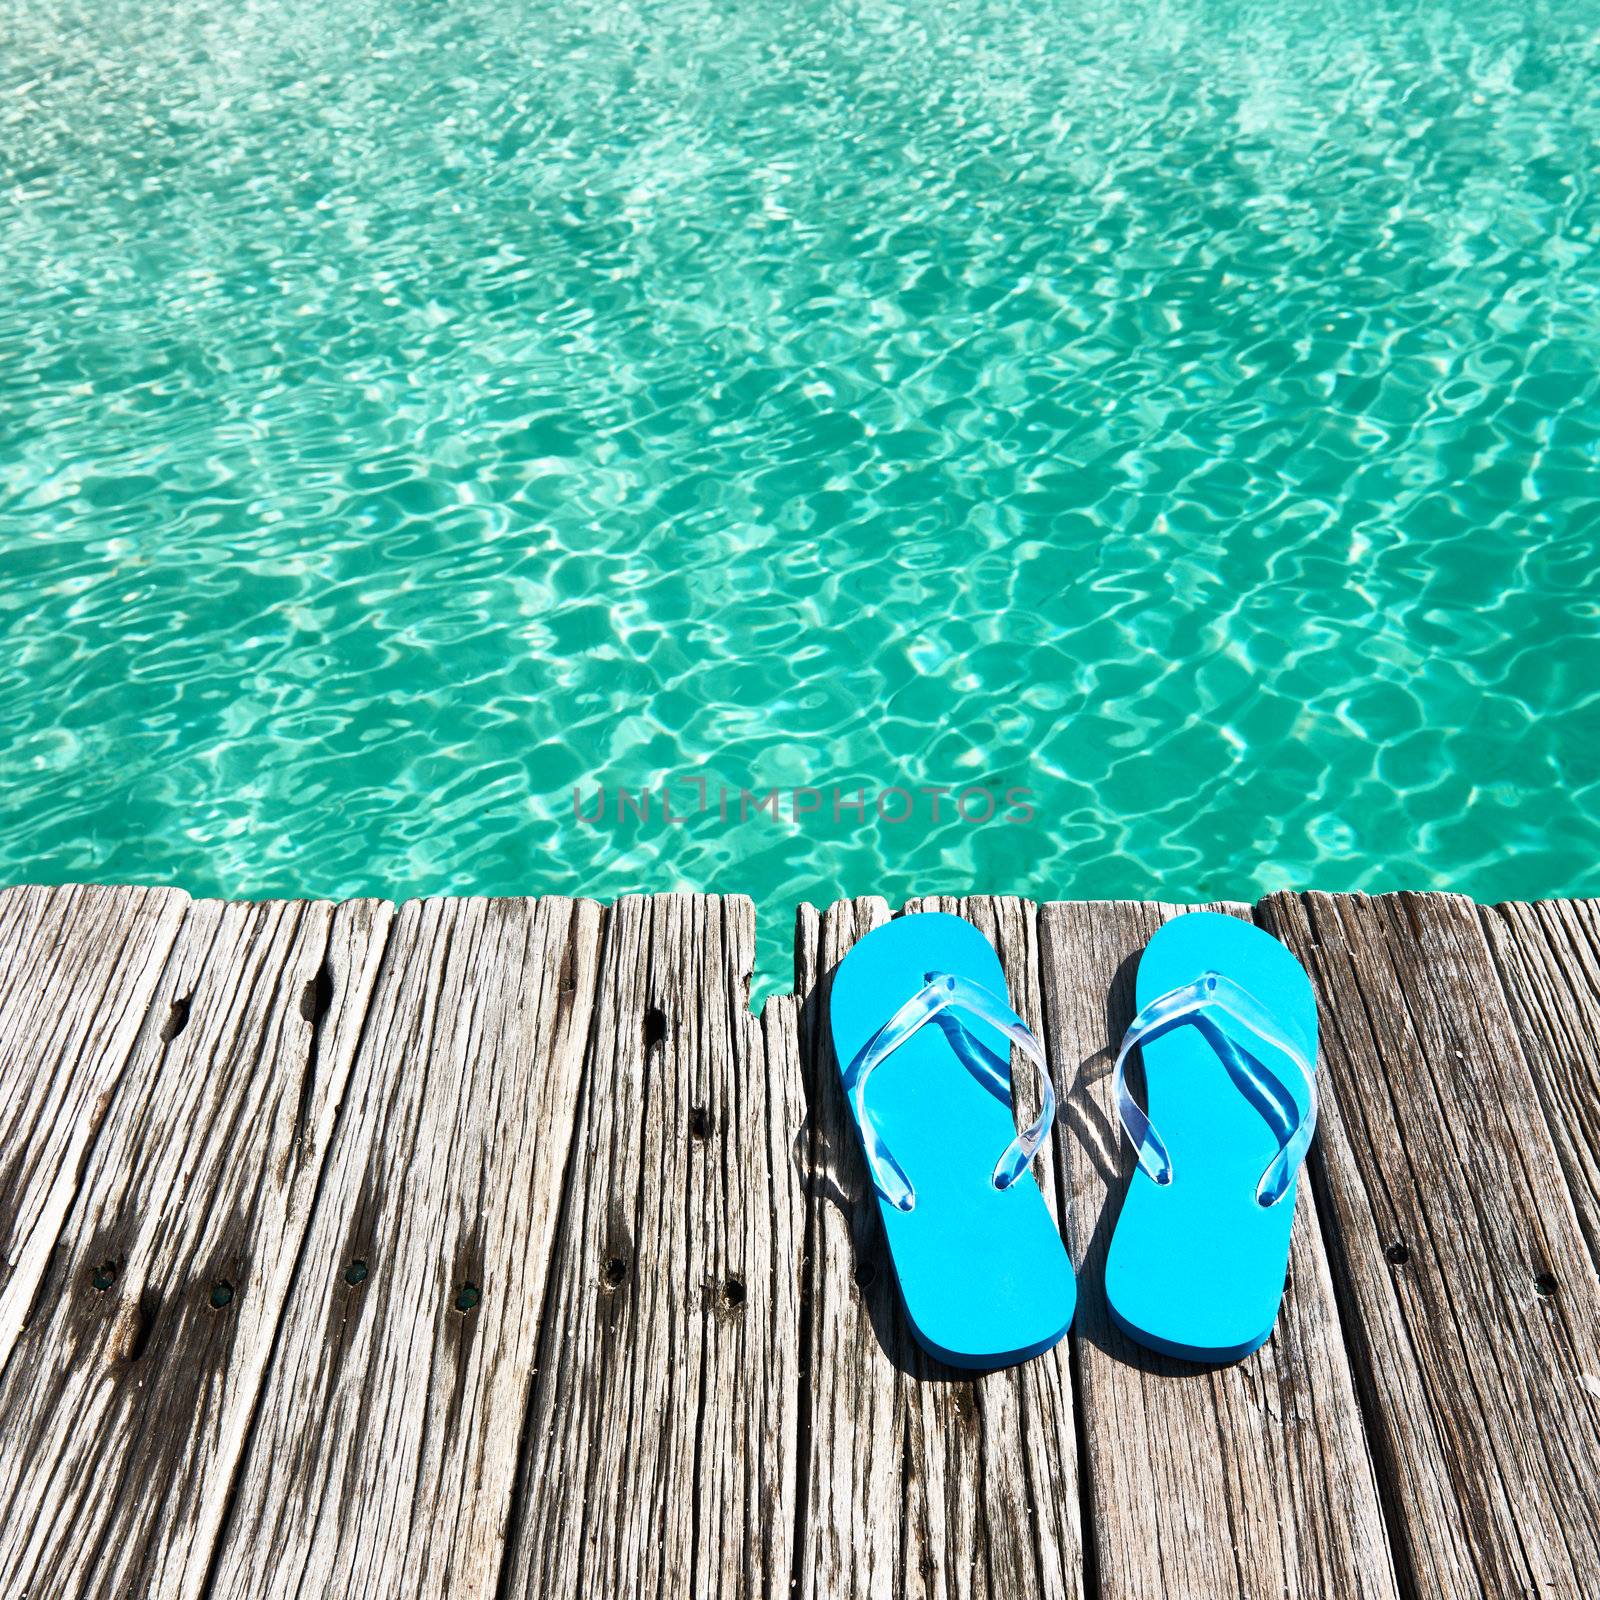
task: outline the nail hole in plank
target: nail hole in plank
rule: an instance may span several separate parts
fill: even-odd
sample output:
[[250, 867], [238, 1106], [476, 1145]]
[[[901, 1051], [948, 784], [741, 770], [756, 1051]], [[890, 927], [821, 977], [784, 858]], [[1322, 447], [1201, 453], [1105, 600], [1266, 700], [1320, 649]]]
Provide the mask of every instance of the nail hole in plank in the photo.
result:
[[301, 1013], [304, 1019], [315, 1026], [324, 1020], [332, 1006], [334, 987], [332, 975], [328, 964], [324, 962], [313, 979], [308, 981], [302, 994]]
[[190, 1015], [192, 996], [183, 996], [175, 999], [171, 1002], [168, 1016], [162, 1026], [160, 1036], [163, 1043], [170, 1043], [184, 1030], [188, 1023]]

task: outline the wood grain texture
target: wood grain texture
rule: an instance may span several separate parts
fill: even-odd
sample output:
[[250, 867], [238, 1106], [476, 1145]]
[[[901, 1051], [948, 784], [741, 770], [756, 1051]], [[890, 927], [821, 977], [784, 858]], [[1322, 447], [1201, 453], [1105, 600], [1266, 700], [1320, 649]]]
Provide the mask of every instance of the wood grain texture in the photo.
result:
[[801, 973], [807, 1134], [805, 1156], [807, 1187], [805, 1298], [808, 1312], [807, 1393], [802, 1405], [809, 1424], [805, 1512], [796, 1564], [799, 1600], [846, 1600], [903, 1593], [903, 1461], [908, 1421], [899, 1368], [910, 1358], [863, 1163], [840, 1091], [830, 1089], [824, 1074], [837, 1071], [827, 1030], [826, 993], [830, 972], [857, 939], [889, 919], [887, 903], [875, 897], [832, 905], [819, 920], [802, 914], [800, 928], [817, 939], [814, 948], [797, 947], [796, 964]]
[[1471, 902], [1446, 895], [1330, 896], [1273, 896], [1257, 908], [1260, 921], [1292, 947], [1317, 983], [1323, 1026], [1323, 1115], [1311, 1166], [1389, 1507], [1397, 1557], [1413, 1592], [1425, 1596], [1580, 1595], [1600, 1591], [1600, 1506], [1593, 1483], [1600, 1442], [1600, 1289], [1477, 914]]
[[504, 1592], [508, 1596], [644, 1595], [749, 1596], [785, 1594], [792, 1564], [799, 1350], [796, 1269], [801, 1211], [786, 1139], [799, 1121], [798, 1058], [781, 1005], [764, 1032], [747, 1010], [754, 947], [754, 909], [741, 897], [666, 895], [619, 901], [610, 914], [580, 1115], [526, 1434], [516, 1528]]
[[[1115, 1108], [1110, 1069], [1131, 1016], [1137, 956], [1160, 925], [1184, 907], [1128, 902], [1046, 904], [1040, 912], [1046, 1043], [1064, 1095], [1056, 1148], [1071, 1201], [1068, 1231], [1081, 1279], [1075, 1327], [1094, 1570], [1104, 1597], [1352, 1595], [1394, 1597], [1397, 1592], [1377, 1488], [1343, 1342], [1314, 1199], [1302, 1182], [1291, 1245], [1290, 1281], [1274, 1336], [1262, 1350], [1237, 1364], [1208, 1368], [1156, 1355], [1134, 1344], [1111, 1321], [1104, 1292], [1105, 1258], [1134, 1163]], [[1210, 907], [1246, 916], [1242, 906]]]
[[347, 1592], [370, 1596], [492, 1596], [500, 1568], [547, 1271], [574, 1122], [597, 973], [603, 912], [593, 901], [472, 899], [413, 901], [401, 907], [371, 1005], [217, 1568], [212, 1600], [260, 1600]]
[[1546, 1114], [1546, 1120], [1595, 1263], [1600, 1264], [1600, 900], [1567, 900], [1482, 908], [1480, 915], [1508, 1005]]
[[[1076, 1595], [1084, 1593], [1073, 1398], [1068, 1344], [1020, 1367], [980, 1376], [956, 1372], [926, 1357], [904, 1323], [875, 1198], [838, 1076], [825, 1012], [830, 974], [856, 940], [888, 918], [883, 900], [834, 904], [820, 919], [805, 910], [798, 923], [797, 973], [806, 1007], [809, 1197], [807, 1254], [809, 1463], [796, 1592], [806, 1597]], [[1039, 992], [1033, 949], [1033, 908], [1020, 900], [912, 901], [906, 911], [941, 910], [968, 917], [997, 943], [1015, 1009], [1037, 1025]], [[1024, 1119], [1035, 1107], [1027, 1072], [1019, 1074], [1017, 1099]], [[1042, 1191], [1054, 1208], [1054, 1175], [1041, 1161]]]
[[0, 1368], [4, 1364], [41, 1280], [77, 1187], [86, 1155], [151, 1002], [189, 899], [178, 890], [68, 886], [59, 888], [19, 887], [0, 892]]
[[121, 1596], [198, 1597], [259, 1390], [387, 925], [389, 908], [368, 902], [229, 904], [191, 904], [93, 1148], [59, 1245], [0, 1385], [0, 1593], [37, 1600]]
[[1013, 1003], [1046, 1041], [1063, 1113], [1036, 1171], [1079, 1267], [1079, 1314], [1070, 1342], [1022, 1368], [975, 1378], [931, 1363], [906, 1328], [826, 1024], [831, 969], [890, 909], [875, 897], [797, 913], [795, 994], [746, 1009], [755, 930], [748, 901], [676, 894], [619, 902], [448, 900], [388, 905], [190, 903], [178, 891], [68, 889], [0, 892], [0, 1595], [215, 1600], [353, 1593], [369, 1597], [912, 1596], [1452, 1596], [1600, 1593], [1600, 902], [1481, 908], [1451, 897], [1273, 896], [1254, 912], [1311, 970], [1322, 1012], [1324, 1113], [1299, 1200], [1287, 1294], [1275, 1339], [1247, 1362], [1212, 1371], [1150, 1356], [1113, 1331], [1100, 1283], [1129, 1162], [1110, 1097], [1109, 1061], [1132, 1008], [1132, 962], [1171, 906], [931, 899], [908, 905], [963, 914], [996, 943]]

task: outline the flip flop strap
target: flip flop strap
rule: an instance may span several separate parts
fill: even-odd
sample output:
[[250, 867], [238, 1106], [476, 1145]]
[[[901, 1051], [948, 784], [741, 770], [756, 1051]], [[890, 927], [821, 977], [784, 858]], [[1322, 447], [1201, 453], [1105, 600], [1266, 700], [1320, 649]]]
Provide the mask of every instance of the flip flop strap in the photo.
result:
[[[896, 1209], [909, 1212], [915, 1205], [915, 1187], [888, 1147], [866, 1103], [866, 1087], [872, 1071], [927, 1023], [946, 1010], [961, 1010], [1003, 1031], [1035, 1066], [1042, 1084], [1042, 1105], [1037, 1119], [1007, 1146], [992, 1172], [995, 1188], [1006, 1190], [1022, 1176], [1042, 1143], [1055, 1114], [1054, 1090], [1043, 1047], [1021, 1017], [1002, 999], [970, 979], [943, 973], [929, 973], [924, 987], [903, 1004], [875, 1034], [842, 1075], [845, 1090], [851, 1097], [876, 1190]], [[990, 1084], [1009, 1105], [1009, 1080], [993, 1079]]]
[[1300, 1045], [1286, 1035], [1250, 991], [1220, 973], [1207, 973], [1152, 1000], [1135, 1016], [1122, 1042], [1112, 1078], [1119, 1115], [1135, 1146], [1139, 1167], [1159, 1185], [1172, 1182], [1173, 1164], [1164, 1141], [1126, 1088], [1125, 1067], [1132, 1050], [1173, 1028], [1187, 1024], [1202, 1024], [1213, 1011], [1230, 1018], [1258, 1041], [1287, 1058], [1299, 1070], [1308, 1098], [1303, 1114], [1294, 1093], [1260, 1059], [1245, 1053], [1238, 1044], [1213, 1023], [1207, 1038], [1219, 1052], [1231, 1076], [1248, 1079], [1282, 1114], [1276, 1123], [1281, 1145], [1259, 1180], [1255, 1196], [1262, 1206], [1276, 1205], [1287, 1192], [1313, 1137], [1317, 1114], [1316, 1070]]

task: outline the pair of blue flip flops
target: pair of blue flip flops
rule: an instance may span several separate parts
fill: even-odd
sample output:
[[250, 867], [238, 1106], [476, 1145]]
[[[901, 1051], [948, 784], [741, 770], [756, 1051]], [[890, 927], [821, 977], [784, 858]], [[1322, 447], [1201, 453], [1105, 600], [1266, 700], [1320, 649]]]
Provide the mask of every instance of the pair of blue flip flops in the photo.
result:
[[[1076, 1282], [1062, 1241], [1030, 1167], [1054, 1117], [1054, 1094], [1043, 1048], [1009, 1004], [1000, 960], [981, 932], [959, 917], [929, 913], [903, 916], [855, 944], [834, 975], [829, 1008], [836, 1055], [879, 1204], [906, 1315], [920, 1344], [941, 1361], [965, 1368], [994, 1369], [1044, 1352], [1065, 1336], [1076, 1305]], [[1298, 1174], [1315, 1126], [1316, 1007], [1308, 976], [1284, 945], [1238, 918], [1197, 911], [1167, 922], [1148, 943], [1138, 966], [1135, 1015], [1113, 1069], [1118, 1110], [1138, 1158], [1109, 1249], [1105, 1290], [1113, 1319], [1132, 1339], [1156, 1351], [1206, 1363], [1236, 1359], [1260, 1347], [1271, 1334], [1282, 1298]], [[1022, 1050], [1042, 1080], [1040, 1115], [1019, 1133], [1011, 1095], [1011, 1045]], [[1147, 1090], [1142, 1108], [1127, 1088], [1124, 1071], [1135, 1049], [1142, 1055]]]

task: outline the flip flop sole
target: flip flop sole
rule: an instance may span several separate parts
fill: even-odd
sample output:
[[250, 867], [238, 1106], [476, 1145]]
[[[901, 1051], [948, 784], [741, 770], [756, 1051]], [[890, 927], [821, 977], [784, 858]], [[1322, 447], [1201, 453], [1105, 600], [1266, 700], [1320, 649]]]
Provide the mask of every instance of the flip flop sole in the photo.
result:
[[[1046, 1351], [1064, 1336], [1076, 1301], [1075, 1279], [1060, 1235], [1030, 1171], [1002, 1191], [992, 1182], [995, 1164], [1017, 1132], [1011, 1106], [983, 1082], [986, 1073], [1010, 1082], [1010, 1042], [991, 1024], [962, 1014], [957, 1028], [947, 1015], [926, 1023], [876, 1069], [865, 1092], [873, 1119], [916, 1190], [913, 1210], [901, 1211], [877, 1196], [907, 1322], [921, 1345], [939, 1360], [958, 1367], [990, 1370]], [[871, 1041], [891, 1014], [937, 971], [970, 978], [1000, 997], [1006, 994], [1003, 970], [994, 949], [978, 930], [957, 916], [927, 913], [903, 916], [873, 931], [853, 947], [834, 973], [828, 1012], [841, 1073]]]
[[[1256, 1198], [1257, 1183], [1278, 1150], [1278, 1139], [1262, 1112], [1241, 1089], [1199, 1027], [1179, 1026], [1144, 1044], [1145, 1105], [1171, 1156], [1171, 1182], [1162, 1186], [1135, 1166], [1107, 1255], [1106, 1292], [1113, 1320], [1130, 1338], [1159, 1352], [1205, 1363], [1239, 1359], [1266, 1343], [1275, 1325], [1284, 1287], [1296, 1193], [1294, 1182], [1277, 1204], [1266, 1208]], [[1232, 980], [1261, 1002], [1287, 1037], [1315, 1061], [1317, 1021], [1314, 995], [1306, 972], [1282, 944], [1251, 924], [1227, 915], [1195, 912], [1178, 916], [1158, 930], [1141, 956], [1136, 983], [1137, 1008], [1213, 970]], [[1255, 1040], [1249, 1047], [1306, 1111], [1309, 1095], [1286, 1057]]]

